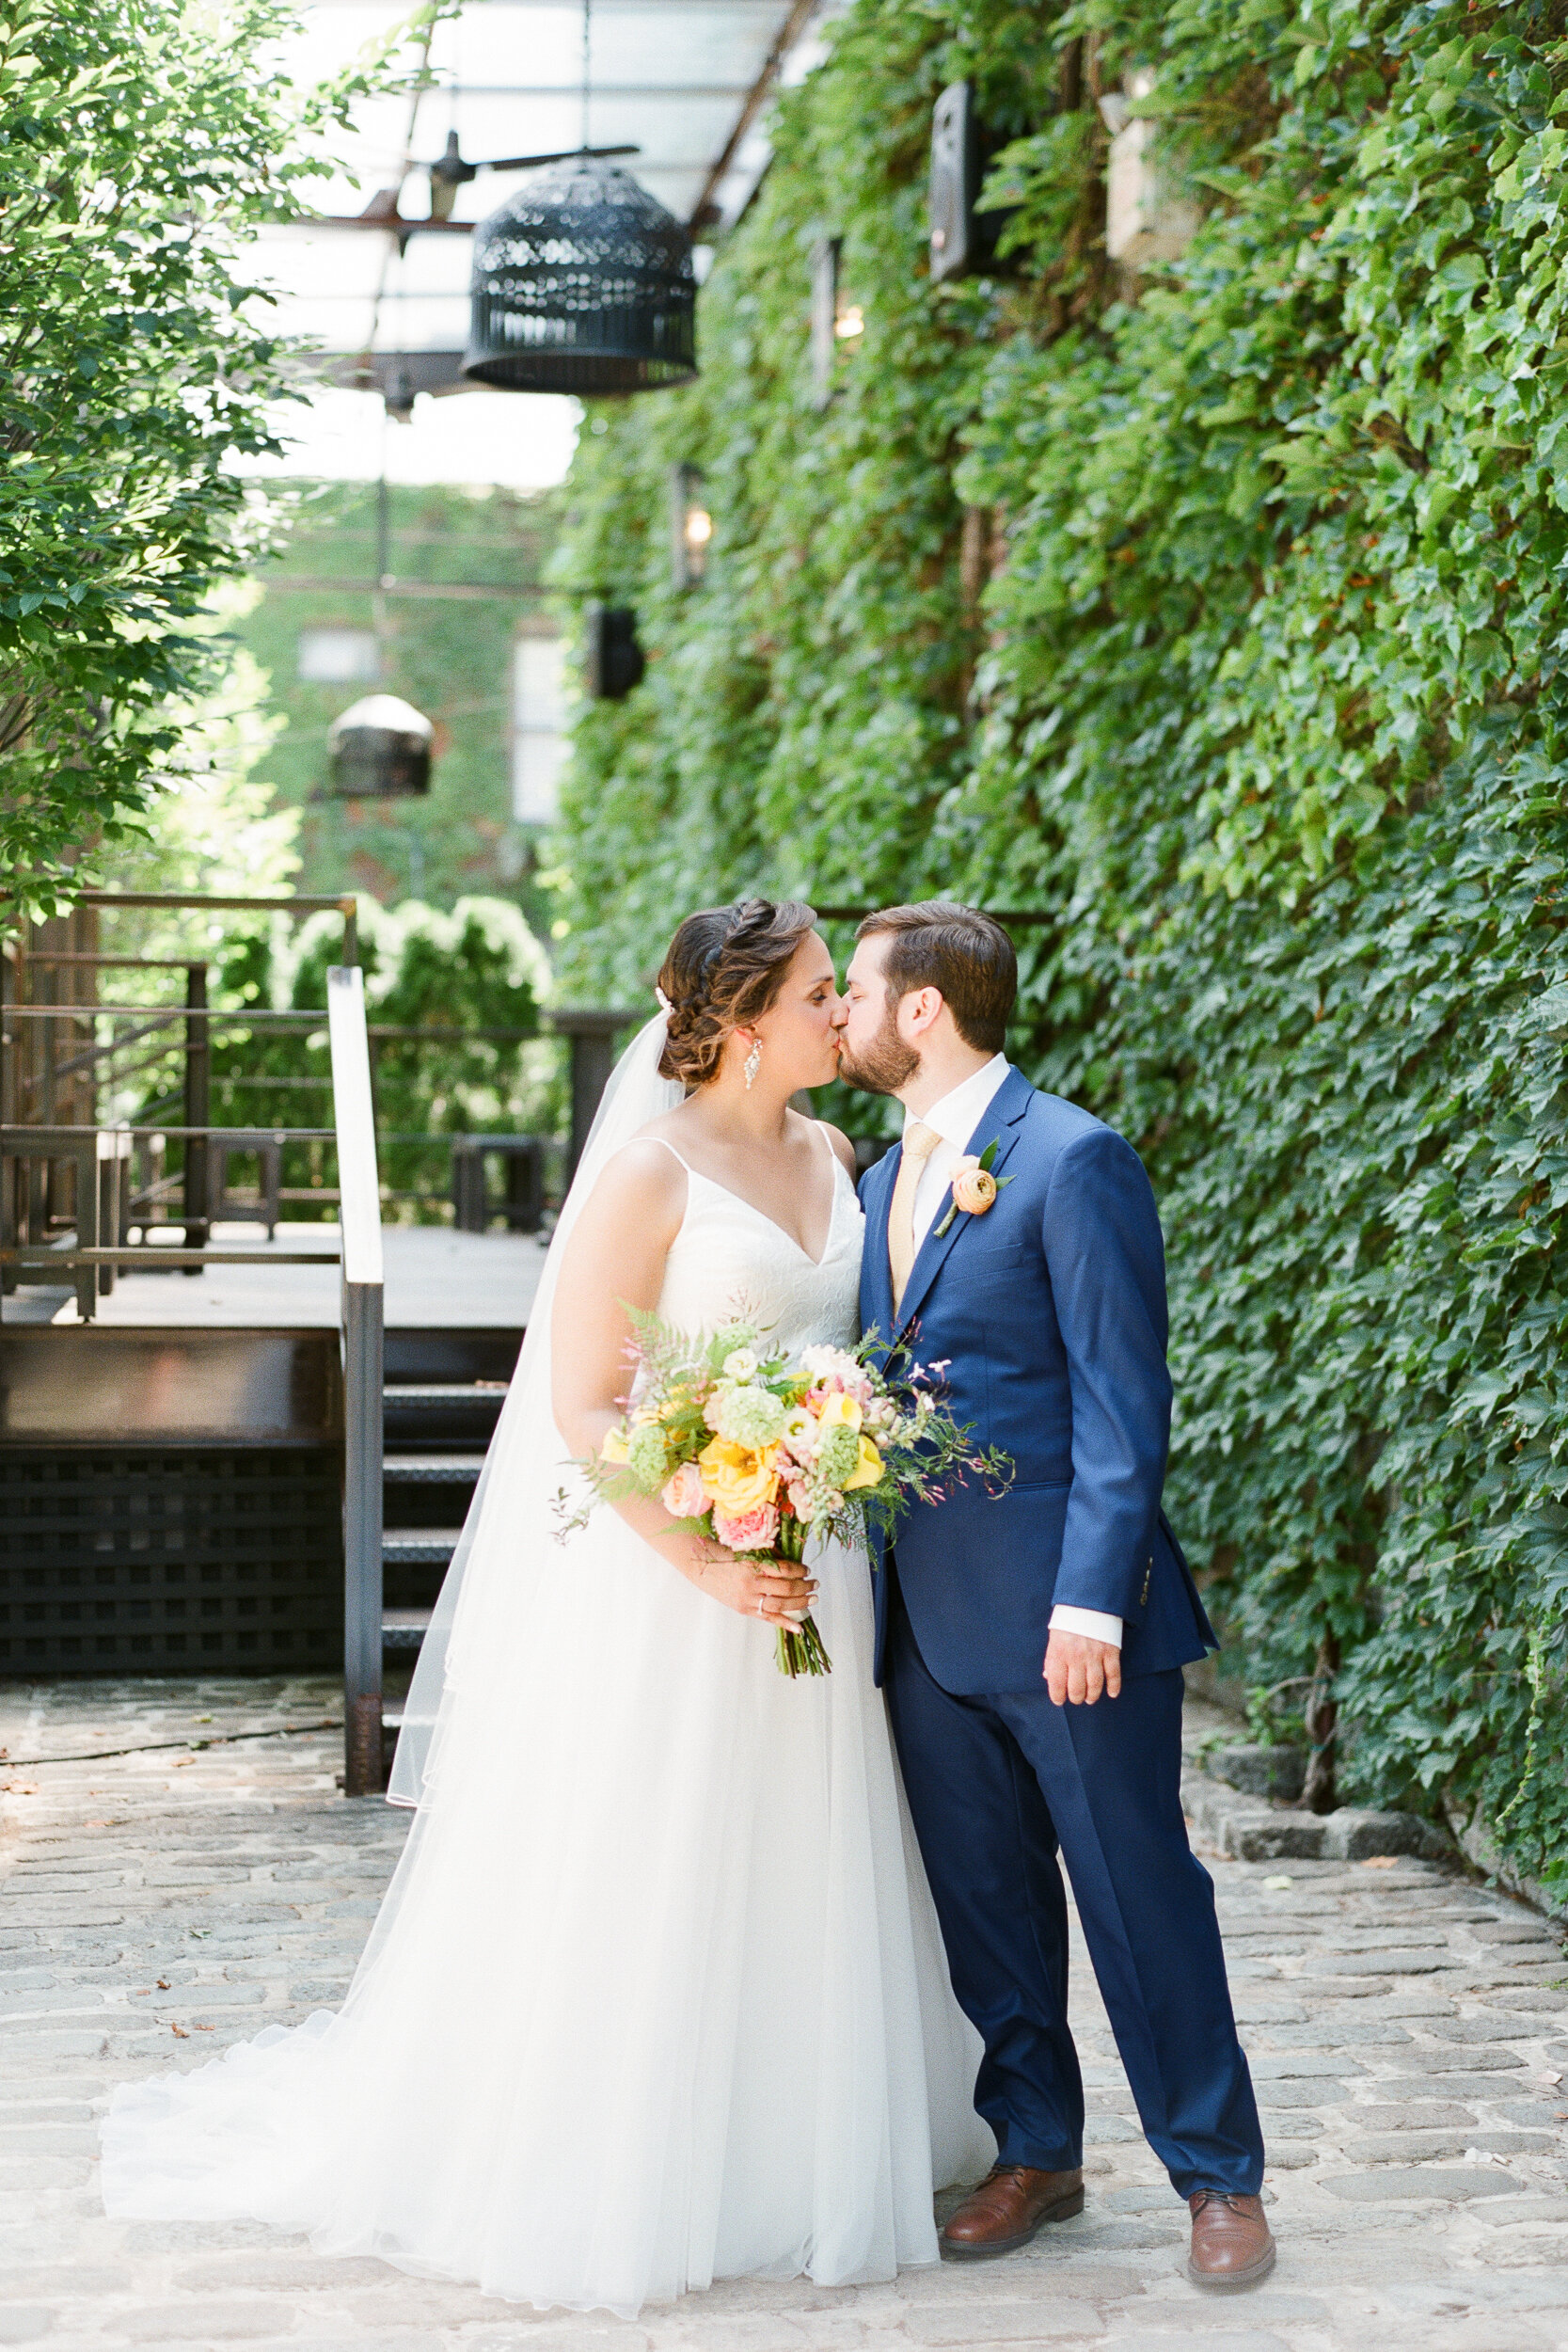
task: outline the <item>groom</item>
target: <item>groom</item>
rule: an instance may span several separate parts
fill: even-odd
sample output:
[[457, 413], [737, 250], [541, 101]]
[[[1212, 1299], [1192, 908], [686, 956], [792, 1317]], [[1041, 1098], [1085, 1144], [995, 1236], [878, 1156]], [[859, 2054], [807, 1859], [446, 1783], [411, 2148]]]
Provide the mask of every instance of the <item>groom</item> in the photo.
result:
[[[1059, 1851], [1146, 2136], [1193, 2212], [1189, 2277], [1207, 2287], [1244, 2287], [1272, 2268], [1275, 2250], [1259, 2199], [1264, 2154], [1252, 2085], [1233, 2021], [1210, 1878], [1189, 1850], [1179, 1793], [1183, 1667], [1215, 1640], [1161, 1505], [1170, 1412], [1163, 1243], [1151, 1189], [1136, 1152], [1115, 1132], [1064, 1099], [1037, 1092], [1001, 1052], [1016, 992], [1016, 956], [1003, 928], [980, 912], [935, 900], [880, 911], [861, 924], [840, 1018], [843, 1076], [904, 1104], [903, 1141], [865, 1177], [862, 1325], [907, 1341], [978, 1441], [1012, 1457], [1013, 1485], [994, 1499], [974, 1483], [905, 1513], [876, 1575], [876, 1659], [958, 2000], [985, 2042], [974, 2103], [999, 2140], [999, 2164], [943, 2226], [942, 2252], [965, 2260], [1006, 2253], [1082, 2207], [1083, 2084], [1067, 2020], [1068, 1922]], [[960, 1157], [986, 1153], [998, 1188], [989, 1203], [951, 1214]], [[980, 1203], [989, 1187], [959, 1183], [961, 1198]]]

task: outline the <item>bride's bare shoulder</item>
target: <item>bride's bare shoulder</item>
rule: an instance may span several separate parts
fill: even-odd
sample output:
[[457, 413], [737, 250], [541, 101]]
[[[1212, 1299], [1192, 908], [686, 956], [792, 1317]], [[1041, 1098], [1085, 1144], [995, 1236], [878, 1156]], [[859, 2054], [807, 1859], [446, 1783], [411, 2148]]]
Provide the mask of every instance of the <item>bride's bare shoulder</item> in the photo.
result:
[[654, 1130], [648, 1127], [617, 1149], [601, 1168], [584, 1206], [583, 1224], [594, 1248], [598, 1249], [620, 1238], [635, 1234], [641, 1239], [671, 1238], [685, 1216], [688, 1175], [682, 1161], [655, 1138]]
[[600, 1180], [600, 1187], [610, 1182], [622, 1195], [633, 1193], [646, 1200], [684, 1198], [687, 1182], [687, 1167], [678, 1152], [661, 1134], [663, 1120], [653, 1121], [624, 1144], [607, 1163]]

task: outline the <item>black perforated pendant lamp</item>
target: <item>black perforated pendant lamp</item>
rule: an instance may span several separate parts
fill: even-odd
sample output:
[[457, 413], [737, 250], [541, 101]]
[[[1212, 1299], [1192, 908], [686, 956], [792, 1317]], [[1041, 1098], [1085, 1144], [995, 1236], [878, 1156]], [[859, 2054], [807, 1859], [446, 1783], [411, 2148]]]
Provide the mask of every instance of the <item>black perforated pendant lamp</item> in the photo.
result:
[[689, 235], [684, 226], [617, 165], [581, 154], [539, 169], [510, 200], [480, 224], [474, 234], [469, 341], [462, 364], [465, 376], [508, 390], [593, 393], [627, 392], [685, 383], [695, 375], [695, 281]]

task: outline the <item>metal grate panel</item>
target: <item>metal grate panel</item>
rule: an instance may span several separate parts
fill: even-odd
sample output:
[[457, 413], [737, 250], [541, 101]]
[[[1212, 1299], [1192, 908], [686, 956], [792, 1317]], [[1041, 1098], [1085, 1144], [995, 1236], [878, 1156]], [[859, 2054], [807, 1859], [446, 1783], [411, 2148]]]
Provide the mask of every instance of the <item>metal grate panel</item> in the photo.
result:
[[338, 1460], [322, 1448], [176, 1449], [0, 1452], [0, 1674], [52, 1674], [333, 1671], [341, 1664], [343, 1594], [341, 1508]]

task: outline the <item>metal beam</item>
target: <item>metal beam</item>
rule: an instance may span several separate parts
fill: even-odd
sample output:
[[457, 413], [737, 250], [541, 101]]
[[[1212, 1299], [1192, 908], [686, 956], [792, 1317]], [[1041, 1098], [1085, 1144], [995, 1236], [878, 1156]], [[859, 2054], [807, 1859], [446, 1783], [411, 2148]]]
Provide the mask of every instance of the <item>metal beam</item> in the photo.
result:
[[230, 896], [198, 893], [88, 891], [74, 893], [73, 906], [240, 910], [278, 910], [299, 913], [334, 910], [350, 918], [357, 912], [356, 894]]
[[312, 577], [263, 580], [264, 593], [269, 596], [281, 593], [322, 595], [337, 594], [379, 595], [408, 599], [464, 601], [510, 598], [545, 600], [566, 592], [536, 586], [456, 582], [402, 581], [394, 577], [387, 580], [362, 580]]
[[821, 0], [795, 0], [786, 20], [775, 39], [762, 69], [746, 98], [724, 149], [709, 170], [688, 224], [695, 229], [703, 225], [717, 189], [730, 167], [741, 144], [762, 108], [787, 56], [819, 5]]
[[[592, 103], [617, 99], [668, 99], [673, 101], [696, 101], [744, 98], [750, 94], [750, 86], [741, 84], [609, 84], [594, 81], [589, 91]], [[532, 100], [557, 99], [580, 103], [581, 77], [573, 82], [546, 85], [503, 85], [471, 84], [443, 85], [434, 95], [457, 98], [493, 98]]]

